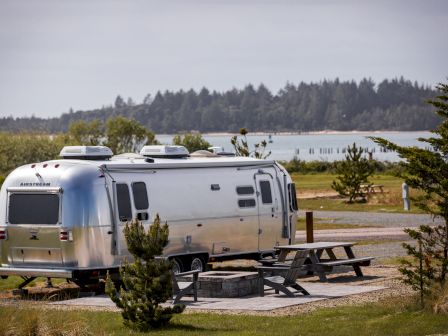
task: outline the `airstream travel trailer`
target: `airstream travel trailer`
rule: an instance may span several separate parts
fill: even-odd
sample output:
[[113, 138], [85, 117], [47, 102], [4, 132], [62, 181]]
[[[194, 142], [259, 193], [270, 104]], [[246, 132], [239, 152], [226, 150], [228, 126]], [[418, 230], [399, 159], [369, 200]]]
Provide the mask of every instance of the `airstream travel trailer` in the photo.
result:
[[294, 238], [297, 205], [294, 185], [285, 169], [274, 161], [240, 157], [221, 156], [208, 152], [190, 155], [183, 146], [145, 146], [139, 154], [113, 155], [109, 148], [100, 146], [69, 146], [60, 151], [63, 159], [25, 165], [14, 170], [6, 179], [0, 192], [0, 276], [18, 275], [27, 279], [39, 276], [70, 279], [81, 285], [105, 276], [106, 271], [115, 272], [128, 253], [123, 232], [124, 225], [135, 217], [148, 226], [157, 214], [170, 225], [169, 243], [164, 252], [165, 256], [172, 259], [177, 270], [203, 269], [209, 259], [252, 257], [257, 258], [265, 254], [271, 254], [275, 245], [292, 243]]

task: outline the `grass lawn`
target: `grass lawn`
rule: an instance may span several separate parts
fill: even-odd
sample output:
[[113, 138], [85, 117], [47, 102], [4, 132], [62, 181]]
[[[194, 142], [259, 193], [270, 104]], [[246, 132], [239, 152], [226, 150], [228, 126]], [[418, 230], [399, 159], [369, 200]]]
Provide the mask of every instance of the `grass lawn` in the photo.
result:
[[378, 212], [401, 213], [414, 213], [416, 214], [424, 212], [414, 207], [411, 207], [411, 211], [404, 211], [402, 205], [397, 205], [381, 203], [378, 204], [360, 203], [347, 204], [347, 203], [340, 199], [319, 198], [317, 199], [302, 199], [298, 200], [299, 209], [301, 210], [320, 211], [346, 211], [369, 212]]
[[411, 256], [403, 256], [401, 257], [397, 257], [385, 258], [381, 259], [381, 264], [385, 265], [400, 266], [402, 265], [402, 261], [405, 261], [403, 260], [413, 263], [416, 267], [418, 263], [417, 263], [416, 259], [415, 261]]
[[[297, 190], [305, 191], [318, 190], [334, 190], [331, 187], [332, 181], [336, 179], [337, 175], [324, 173], [318, 174], [303, 174], [293, 173], [291, 176], [296, 184]], [[370, 179], [371, 183], [375, 184], [379, 184], [383, 185], [386, 191], [392, 189], [399, 189], [401, 192], [401, 186], [403, 182], [401, 179], [391, 175], [382, 175], [374, 174]]]
[[[10, 276], [6, 279], [1, 279], [0, 277], [0, 291], [3, 290], [8, 290], [16, 288], [21, 284], [24, 280], [18, 276]], [[46, 282], [47, 278], [39, 277], [25, 287], [33, 287], [39, 284], [42, 288], [42, 284]], [[55, 285], [65, 282], [65, 280], [63, 279], [56, 278], [52, 278], [52, 283]]]
[[[344, 336], [357, 335], [427, 335], [445, 333], [448, 329], [448, 316], [434, 314], [430, 312], [420, 310], [397, 301], [359, 306], [351, 306], [323, 309], [307, 314], [292, 316], [273, 317], [242, 315], [230, 315], [194, 313], [175, 316], [168, 327], [147, 333], [153, 335], [288, 335], [339, 335]], [[49, 310], [9, 307], [2, 306], [0, 310], [1, 335], [115, 335], [144, 335], [144, 333], [133, 332], [123, 326], [121, 314], [112, 312], [98, 312], [74, 310], [67, 311]]]
[[[330, 198], [299, 199], [299, 208], [305, 210], [349, 211], [380, 212], [422, 213], [424, 212], [411, 205], [411, 212], [403, 210], [401, 191], [402, 180], [396, 177], [389, 175], [373, 175], [370, 180], [373, 184], [383, 185], [384, 193], [373, 194], [366, 203], [359, 203], [347, 204], [344, 199]], [[292, 177], [299, 193], [334, 191], [331, 187], [332, 181], [336, 179], [337, 175], [327, 174], [300, 174], [294, 173]], [[411, 190], [411, 195], [416, 192]]]

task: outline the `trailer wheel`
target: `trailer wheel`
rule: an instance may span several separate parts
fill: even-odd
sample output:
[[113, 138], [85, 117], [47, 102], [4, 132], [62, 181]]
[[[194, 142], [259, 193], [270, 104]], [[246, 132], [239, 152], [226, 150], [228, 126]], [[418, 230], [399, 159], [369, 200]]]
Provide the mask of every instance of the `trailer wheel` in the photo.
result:
[[203, 272], [205, 269], [205, 264], [204, 259], [198, 256], [199, 257], [193, 257], [191, 261], [190, 268], [190, 270], [194, 271], [195, 270], [199, 270], [197, 271]]
[[181, 258], [174, 258], [172, 259], [173, 265], [172, 270], [174, 274], [176, 274], [181, 273], [183, 269], [183, 265], [181, 260], [179, 259]]

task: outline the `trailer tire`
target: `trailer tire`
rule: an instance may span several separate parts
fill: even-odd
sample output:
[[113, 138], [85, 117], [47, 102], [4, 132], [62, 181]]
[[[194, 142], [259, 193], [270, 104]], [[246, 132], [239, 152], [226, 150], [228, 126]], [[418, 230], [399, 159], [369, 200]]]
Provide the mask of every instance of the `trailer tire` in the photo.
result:
[[200, 256], [193, 256], [191, 260], [190, 267], [190, 269], [191, 271], [198, 270], [201, 272], [205, 271], [205, 267], [206, 265], [204, 259], [204, 257]]
[[177, 274], [183, 272], [183, 264], [180, 258], [173, 258], [172, 260], [171, 258], [173, 265], [172, 270], [174, 274]]

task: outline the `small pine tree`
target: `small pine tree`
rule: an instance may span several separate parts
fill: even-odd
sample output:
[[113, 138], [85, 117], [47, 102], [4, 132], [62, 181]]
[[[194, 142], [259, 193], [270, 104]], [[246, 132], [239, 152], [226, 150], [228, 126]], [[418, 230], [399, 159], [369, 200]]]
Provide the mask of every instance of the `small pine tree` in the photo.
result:
[[419, 230], [409, 229], [404, 230], [412, 238], [418, 242], [416, 246], [406, 243], [402, 244], [408, 255], [413, 257], [413, 261], [405, 260], [401, 261], [402, 266], [398, 269], [403, 276], [403, 282], [411, 286], [413, 290], [420, 292], [420, 303], [423, 308], [424, 304], [424, 296], [430, 293], [432, 282], [435, 276], [436, 270], [433, 266], [430, 257], [431, 251], [434, 247], [433, 230], [429, 226], [423, 225], [425, 226], [420, 226]]
[[120, 274], [124, 287], [121, 287], [119, 294], [109, 276], [106, 281], [106, 292], [118, 307], [122, 309], [122, 314], [125, 326], [141, 331], [145, 331], [166, 325], [175, 313], [181, 313], [186, 306], [177, 304], [172, 307], [161, 307], [160, 304], [165, 302], [172, 297], [171, 262], [162, 258], [154, 258], [161, 255], [164, 247], [168, 244], [168, 236], [169, 230], [167, 224], [161, 225], [158, 214], [146, 233], [141, 222], [136, 220], [126, 225], [124, 232], [128, 249], [134, 259], [133, 264], [126, 261], [120, 269]]
[[248, 131], [244, 128], [241, 128], [239, 133], [242, 136], [240, 140], [237, 135], [231, 138], [231, 143], [234, 148], [236, 156], [253, 157], [259, 159], [264, 159], [270, 156], [271, 152], [265, 153], [266, 148], [268, 143], [264, 140], [254, 145], [254, 150], [250, 151], [247, 138]]
[[374, 168], [369, 161], [363, 157], [364, 150], [360, 147], [357, 147], [355, 142], [353, 145], [347, 147], [347, 153], [344, 161], [339, 162], [336, 166], [336, 172], [339, 176], [332, 183], [331, 187], [342, 196], [350, 197], [348, 203], [352, 203], [359, 198], [364, 198], [361, 188], [361, 184], [368, 183], [369, 176], [373, 174]]

